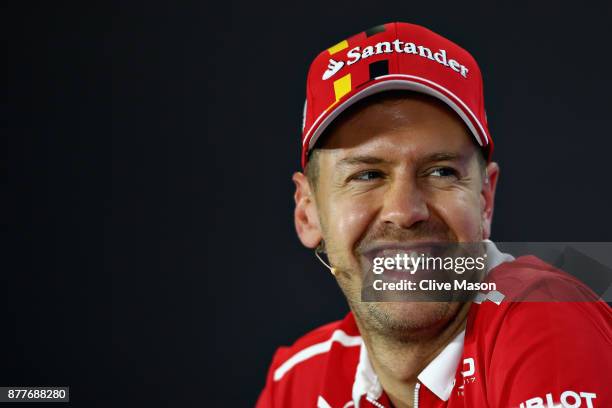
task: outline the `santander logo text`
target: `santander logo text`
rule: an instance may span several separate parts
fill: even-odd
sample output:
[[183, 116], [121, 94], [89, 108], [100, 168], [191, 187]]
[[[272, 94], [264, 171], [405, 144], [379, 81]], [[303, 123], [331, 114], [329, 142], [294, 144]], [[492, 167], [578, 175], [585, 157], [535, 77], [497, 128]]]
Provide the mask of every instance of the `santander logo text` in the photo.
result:
[[444, 66], [456, 72], [466, 79], [469, 71], [467, 67], [454, 59], [447, 58], [447, 51], [443, 49], [434, 52], [431, 49], [421, 45], [417, 45], [411, 42], [404, 42], [396, 39], [390, 42], [386, 41], [379, 42], [372, 46], [367, 46], [362, 49], [359, 45], [349, 50], [346, 55], [348, 61], [337, 61], [333, 59], [329, 59], [329, 64], [326, 70], [323, 74], [322, 79], [326, 80], [332, 77], [341, 70], [344, 65], [349, 66], [356, 63], [362, 59], [366, 59], [374, 55], [397, 53], [413, 54], [413, 55], [428, 59]]

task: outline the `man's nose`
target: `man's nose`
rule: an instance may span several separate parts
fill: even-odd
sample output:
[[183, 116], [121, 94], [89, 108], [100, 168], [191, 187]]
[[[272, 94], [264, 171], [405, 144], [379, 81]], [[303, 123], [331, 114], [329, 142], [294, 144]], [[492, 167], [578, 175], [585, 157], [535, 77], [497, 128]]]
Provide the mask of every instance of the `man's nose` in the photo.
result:
[[416, 180], [412, 179], [400, 179], [391, 184], [385, 194], [383, 207], [381, 213], [382, 221], [386, 223], [391, 223], [400, 228], [407, 229], [412, 227], [419, 222], [427, 220], [430, 214], [425, 195], [419, 189]]

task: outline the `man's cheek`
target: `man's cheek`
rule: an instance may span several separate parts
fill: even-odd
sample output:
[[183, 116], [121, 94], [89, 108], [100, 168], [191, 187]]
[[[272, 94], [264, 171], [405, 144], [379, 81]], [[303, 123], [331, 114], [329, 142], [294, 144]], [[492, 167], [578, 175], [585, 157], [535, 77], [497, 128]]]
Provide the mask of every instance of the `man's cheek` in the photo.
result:
[[331, 229], [334, 229], [334, 235], [337, 240], [341, 241], [341, 245], [346, 249], [350, 249], [362, 236], [366, 231], [368, 226], [372, 221], [373, 214], [376, 213], [372, 211], [371, 204], [366, 199], [360, 202], [356, 200], [350, 203], [344, 203], [338, 202], [331, 213], [329, 221]]
[[479, 209], [477, 197], [467, 194], [466, 195], [456, 196], [453, 200], [449, 200], [439, 203], [436, 207], [438, 212], [452, 232], [460, 241], [469, 242], [481, 241], [480, 235], [482, 219]]

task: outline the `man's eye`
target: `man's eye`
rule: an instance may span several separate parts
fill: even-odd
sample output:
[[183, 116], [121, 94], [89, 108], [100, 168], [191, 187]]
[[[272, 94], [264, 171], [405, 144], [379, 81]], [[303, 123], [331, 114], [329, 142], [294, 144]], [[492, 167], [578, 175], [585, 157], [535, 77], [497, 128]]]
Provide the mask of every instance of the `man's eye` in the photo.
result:
[[430, 175], [437, 177], [456, 177], [457, 175], [457, 171], [452, 168], [446, 167], [440, 167], [432, 170], [429, 174]]
[[382, 177], [382, 173], [378, 171], [375, 171], [372, 170], [368, 171], [364, 171], [357, 174], [351, 177], [351, 180], [364, 181], [368, 181], [380, 178]]

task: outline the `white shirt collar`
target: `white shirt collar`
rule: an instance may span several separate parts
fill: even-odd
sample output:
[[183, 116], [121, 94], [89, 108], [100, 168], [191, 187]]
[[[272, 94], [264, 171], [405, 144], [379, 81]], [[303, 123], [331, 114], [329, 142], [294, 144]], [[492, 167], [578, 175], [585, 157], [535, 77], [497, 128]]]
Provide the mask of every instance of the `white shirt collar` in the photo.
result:
[[422, 371], [418, 376], [418, 380], [439, 398], [444, 401], [448, 400], [454, 385], [455, 375], [457, 368], [463, 352], [465, 329], [455, 337]]
[[359, 408], [360, 401], [363, 395], [365, 395], [370, 399], [378, 400], [382, 393], [382, 387], [368, 357], [367, 348], [363, 342], [360, 347], [360, 353], [359, 360], [356, 371], [355, 379], [352, 391], [352, 397], [355, 408]]
[[516, 259], [511, 255], [500, 251], [495, 244], [495, 243], [488, 239], [483, 241], [487, 244], [487, 250], [488, 268], [487, 273], [492, 269], [505, 262], [510, 262]]
[[[465, 331], [462, 331], [432, 360], [418, 376], [419, 381], [442, 400], [447, 401], [454, 386], [455, 373], [463, 352], [463, 348]], [[365, 395], [370, 399], [377, 400], [381, 395], [383, 390], [378, 378], [371, 365], [366, 346], [362, 342], [360, 353], [359, 361], [356, 372], [355, 380], [352, 391], [352, 397], [355, 408], [359, 408], [360, 399]]]
[[[448, 401], [455, 383], [455, 374], [463, 352], [465, 330], [460, 333], [426, 366], [418, 376], [418, 380], [439, 398], [444, 401]], [[360, 355], [352, 391], [352, 397], [355, 408], [359, 408], [360, 400], [365, 394], [369, 399], [377, 400], [381, 396], [383, 389], [370, 362], [366, 346], [362, 343], [360, 347]], [[500, 251], [492, 241], [484, 240], [487, 244], [488, 272], [502, 263], [513, 261], [514, 257]]]

